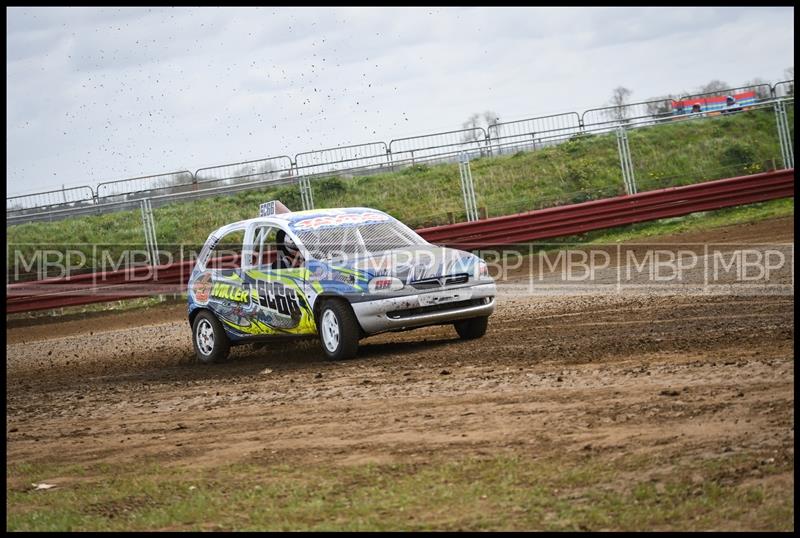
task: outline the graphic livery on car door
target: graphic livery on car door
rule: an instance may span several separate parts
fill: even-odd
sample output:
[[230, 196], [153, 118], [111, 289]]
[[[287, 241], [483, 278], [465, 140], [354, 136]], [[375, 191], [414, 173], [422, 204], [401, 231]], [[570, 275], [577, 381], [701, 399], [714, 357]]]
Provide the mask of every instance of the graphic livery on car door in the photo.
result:
[[189, 298], [198, 306], [204, 306], [215, 313], [230, 336], [235, 340], [247, 336], [290, 334], [294, 335], [315, 334], [316, 328], [311, 307], [304, 292], [304, 283], [307, 278], [307, 270], [303, 268], [274, 270], [269, 268], [261, 267], [252, 269], [207, 270], [194, 279]]

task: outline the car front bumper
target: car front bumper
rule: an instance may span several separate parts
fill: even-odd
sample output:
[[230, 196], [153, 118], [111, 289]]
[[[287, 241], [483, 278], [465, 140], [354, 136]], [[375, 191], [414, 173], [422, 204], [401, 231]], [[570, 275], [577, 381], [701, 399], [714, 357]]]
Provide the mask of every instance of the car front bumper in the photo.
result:
[[490, 315], [495, 309], [496, 286], [493, 282], [466, 287], [439, 290], [411, 295], [352, 303], [353, 310], [363, 330], [369, 335], [391, 330], [400, 330], [428, 325], [439, 324], [465, 319]]

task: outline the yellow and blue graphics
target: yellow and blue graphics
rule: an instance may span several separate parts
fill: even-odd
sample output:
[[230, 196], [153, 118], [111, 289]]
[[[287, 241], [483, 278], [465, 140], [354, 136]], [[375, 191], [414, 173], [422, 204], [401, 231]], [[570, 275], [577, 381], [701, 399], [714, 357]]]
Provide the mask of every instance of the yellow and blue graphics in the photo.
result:
[[306, 267], [293, 269], [272, 269], [263, 267], [248, 270], [232, 269], [217, 271], [198, 271], [193, 274], [189, 284], [189, 313], [200, 307], [207, 308], [216, 314], [229, 336], [235, 341], [249, 336], [288, 335], [313, 335], [317, 331], [312, 307], [317, 295], [327, 292], [342, 296], [361, 295], [366, 292], [369, 275], [362, 271], [345, 268], [334, 268], [318, 261], [310, 261]]

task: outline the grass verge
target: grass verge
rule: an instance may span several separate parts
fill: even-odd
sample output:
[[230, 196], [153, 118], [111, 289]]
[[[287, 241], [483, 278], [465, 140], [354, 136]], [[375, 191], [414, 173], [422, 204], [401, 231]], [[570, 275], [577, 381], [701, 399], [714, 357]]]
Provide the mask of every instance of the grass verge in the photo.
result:
[[[325, 465], [247, 464], [226, 465], [201, 471], [151, 466], [140, 467], [99, 465], [89, 467], [44, 465], [9, 465], [7, 488], [7, 530], [336, 530], [793, 530], [793, 457], [775, 458], [752, 452], [682, 462], [662, 461], [660, 457], [630, 455], [603, 462], [584, 455], [548, 459], [512, 456], [419, 463], [342, 466]], [[60, 486], [49, 490], [35, 490], [30, 484], [51, 480]]]

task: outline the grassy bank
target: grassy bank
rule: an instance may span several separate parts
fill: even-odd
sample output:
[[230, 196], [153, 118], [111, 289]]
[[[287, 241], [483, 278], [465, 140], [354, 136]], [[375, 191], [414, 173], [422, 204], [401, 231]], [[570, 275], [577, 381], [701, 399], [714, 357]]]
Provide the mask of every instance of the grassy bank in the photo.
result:
[[[760, 110], [729, 116], [721, 116], [642, 128], [630, 132], [629, 139], [639, 191], [759, 172], [767, 169], [781, 155], [772, 110]], [[472, 160], [471, 167], [479, 206], [490, 216], [623, 194], [615, 134], [579, 136], [561, 144], [533, 151]], [[369, 206], [386, 211], [413, 227], [423, 227], [464, 219], [458, 164], [415, 165], [393, 172], [369, 176], [320, 178], [312, 182], [315, 207]], [[212, 230], [224, 224], [256, 215], [259, 202], [278, 198], [292, 208], [302, 207], [296, 186], [284, 186], [183, 203], [176, 203], [154, 209], [159, 246], [176, 252], [179, 244], [202, 244]], [[55, 248], [75, 247], [91, 257], [92, 245], [110, 245], [113, 252], [144, 247], [144, 238], [139, 210], [70, 219], [51, 223], [33, 223], [7, 227], [8, 243], [18, 245], [29, 255], [35, 245], [51, 245]]]
[[[148, 466], [97, 465], [87, 466], [9, 465], [7, 493], [7, 530], [570, 530], [791, 530], [793, 526], [793, 461], [749, 452], [684, 461], [655, 461], [650, 457], [627, 455], [612, 460], [584, 457], [533, 459], [522, 455], [417, 463], [334, 466], [329, 464], [295, 465], [264, 463], [225, 465], [200, 471]], [[31, 484], [51, 481], [57, 488], [36, 491]]]

